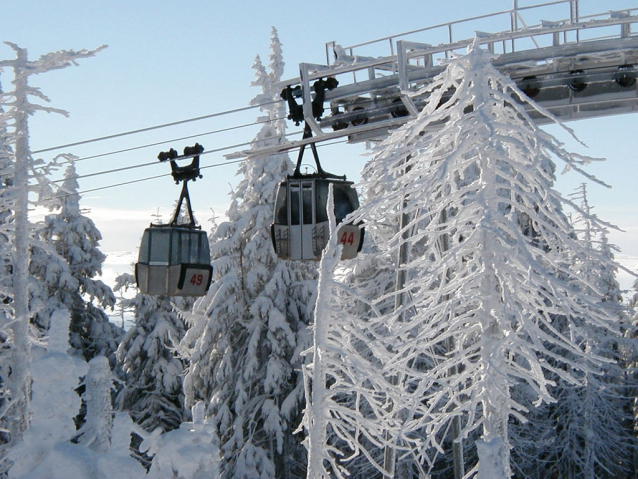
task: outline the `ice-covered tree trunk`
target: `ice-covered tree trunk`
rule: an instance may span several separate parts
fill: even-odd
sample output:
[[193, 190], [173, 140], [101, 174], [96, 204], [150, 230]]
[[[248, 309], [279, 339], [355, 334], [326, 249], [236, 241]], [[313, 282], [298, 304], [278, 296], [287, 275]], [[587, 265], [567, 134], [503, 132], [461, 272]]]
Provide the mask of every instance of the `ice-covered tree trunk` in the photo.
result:
[[[12, 431], [12, 441], [19, 439], [21, 432], [28, 427], [28, 404], [29, 396], [28, 369], [30, 361], [29, 352], [30, 347], [28, 334], [29, 320], [30, 322], [28, 298], [29, 231], [28, 208], [28, 170], [31, 162], [30, 157], [28, 123], [28, 110], [18, 109], [14, 113], [16, 138], [15, 149], [14, 184], [15, 246], [13, 262], [14, 267], [13, 278], [14, 298], [13, 296], [15, 318], [11, 328], [13, 340], [11, 377], [9, 385], [11, 392], [11, 402], [17, 405], [13, 412], [18, 421], [17, 430]], [[15, 99], [17, 104], [27, 104], [28, 87], [27, 82], [28, 77], [23, 70], [27, 62], [27, 51], [22, 49], [16, 49], [18, 55], [16, 73]]]
[[331, 322], [332, 317], [329, 313], [331, 289], [335, 269], [339, 262], [341, 254], [341, 247], [336, 238], [336, 224], [333, 212], [332, 184], [330, 185], [327, 208], [329, 215], [330, 240], [321, 260], [317, 285], [317, 294], [314, 318], [314, 339], [312, 369], [312, 385], [310, 389], [310, 401], [306, 404], [305, 423], [308, 434], [308, 460], [307, 479], [326, 479], [330, 477], [330, 472], [326, 468], [325, 463], [330, 463], [335, 470], [339, 470], [332, 456], [329, 452], [328, 435], [328, 427], [330, 420], [330, 412], [328, 407], [329, 395], [327, 388], [326, 357], [330, 348], [329, 329], [334, 326]]
[[[396, 436], [396, 431], [389, 432], [388, 417], [392, 412], [392, 396], [378, 393], [390, 386], [380, 369], [386, 358], [384, 348], [376, 340], [374, 332], [374, 321], [363, 322], [350, 312], [356, 309], [355, 303], [369, 303], [354, 295], [352, 290], [335, 281], [335, 271], [340, 261], [341, 249], [336, 232], [335, 214], [329, 213], [330, 239], [321, 259], [314, 317], [314, 341], [312, 351], [312, 363], [305, 368], [307, 402], [302, 425], [307, 434], [306, 443], [308, 458], [307, 479], [345, 478], [351, 475], [345, 457], [362, 455], [370, 461], [377, 472], [383, 472], [383, 465], [375, 453], [388, 437]], [[327, 212], [333, 212], [332, 184], [328, 194]]]
[[[305, 452], [300, 438], [292, 434], [300, 420], [304, 399], [300, 352], [308, 347], [307, 314], [314, 274], [311, 266], [278, 260], [273, 251], [269, 232], [272, 219], [277, 186], [293, 169], [287, 154], [278, 154], [265, 158], [252, 158], [240, 166], [238, 174], [244, 176], [233, 193], [227, 221], [218, 226], [211, 239], [214, 279], [207, 296], [197, 302], [189, 319], [191, 326], [182, 344], [191, 361], [184, 382], [187, 406], [192, 406], [200, 400], [207, 404], [207, 420], [217, 428], [222, 456], [221, 473], [223, 478], [262, 477], [304, 477]], [[280, 44], [274, 29], [271, 44], [271, 73], [267, 73], [259, 58], [255, 60], [256, 82], [261, 90], [251, 103], [261, 106], [263, 125], [252, 143], [256, 148], [283, 142], [286, 112], [274, 83], [279, 81], [283, 66]]]

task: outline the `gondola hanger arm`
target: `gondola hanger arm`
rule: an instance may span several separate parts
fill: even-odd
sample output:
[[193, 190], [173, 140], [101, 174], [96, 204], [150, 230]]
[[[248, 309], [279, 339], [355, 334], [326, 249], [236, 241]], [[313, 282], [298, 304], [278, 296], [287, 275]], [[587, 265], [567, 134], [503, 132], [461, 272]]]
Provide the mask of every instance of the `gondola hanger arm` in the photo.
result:
[[[315, 161], [317, 172], [316, 176], [320, 178], [328, 178], [345, 180], [346, 176], [340, 176], [324, 171], [321, 165], [316, 147], [315, 142], [309, 142], [312, 151], [313, 157]], [[301, 166], [306, 144], [303, 144], [300, 148], [296, 166], [292, 177], [297, 178], [308, 176], [301, 173]], [[307, 122], [305, 125], [303, 139], [308, 139], [312, 138], [312, 130], [310, 125]]]

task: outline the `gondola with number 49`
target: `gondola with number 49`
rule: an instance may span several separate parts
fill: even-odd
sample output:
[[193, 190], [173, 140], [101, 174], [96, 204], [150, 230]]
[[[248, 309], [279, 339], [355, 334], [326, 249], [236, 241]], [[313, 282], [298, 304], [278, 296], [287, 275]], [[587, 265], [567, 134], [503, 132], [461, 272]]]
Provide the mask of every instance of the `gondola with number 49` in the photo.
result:
[[[199, 155], [204, 149], [197, 144], [195, 146], [185, 148], [183, 157], [178, 157], [177, 152], [172, 149], [168, 152], [162, 152], [159, 156], [160, 161], [170, 161], [173, 177], [177, 183], [183, 181], [182, 191], [172, 221], [168, 224], [151, 224], [144, 232], [140, 248], [138, 261], [135, 266], [135, 274], [138, 288], [142, 294], [178, 296], [203, 296], [209, 288], [212, 278], [212, 269], [207, 234], [196, 225], [192, 210], [186, 182], [201, 177], [199, 173]], [[189, 213], [189, 222], [184, 224], [177, 221], [184, 201]], [[177, 165], [176, 159], [193, 157], [191, 164], [181, 167]]]

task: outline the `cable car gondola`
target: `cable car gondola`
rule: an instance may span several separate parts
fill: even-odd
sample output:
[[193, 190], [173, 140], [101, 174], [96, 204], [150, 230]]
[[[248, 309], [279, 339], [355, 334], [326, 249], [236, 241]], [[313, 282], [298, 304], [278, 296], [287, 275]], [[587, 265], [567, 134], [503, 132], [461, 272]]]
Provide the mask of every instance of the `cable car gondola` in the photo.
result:
[[[333, 185], [334, 213], [338, 225], [337, 233], [340, 243], [343, 245], [341, 259], [353, 259], [361, 249], [364, 237], [364, 228], [357, 225], [341, 223], [344, 218], [359, 207], [358, 197], [352, 182], [346, 181], [346, 177], [333, 175], [324, 171], [321, 167], [315, 145], [310, 143], [317, 167], [317, 173], [301, 174], [300, 169], [305, 145], [301, 147], [295, 171], [280, 184], [276, 199], [273, 223], [271, 227], [271, 238], [275, 252], [279, 258], [287, 260], [320, 260], [323, 251], [329, 241], [329, 227], [327, 209], [329, 186]], [[304, 138], [311, 138], [311, 131], [306, 124]]]
[[[182, 192], [170, 224], [152, 224], [144, 231], [139, 252], [139, 257], [135, 267], [135, 275], [138, 288], [142, 294], [153, 295], [186, 296], [203, 296], [209, 288], [212, 278], [212, 267], [210, 263], [210, 254], [207, 234], [195, 223], [188, 191], [187, 182], [202, 177], [199, 172], [199, 154], [204, 150], [198, 143], [193, 147], [184, 148], [184, 157], [193, 157], [191, 164], [179, 167], [175, 161], [180, 158], [175, 150], [160, 153], [158, 157], [161, 162], [170, 160], [172, 175], [177, 184], [183, 180]], [[189, 218], [189, 223], [177, 223], [184, 200], [186, 202]]]

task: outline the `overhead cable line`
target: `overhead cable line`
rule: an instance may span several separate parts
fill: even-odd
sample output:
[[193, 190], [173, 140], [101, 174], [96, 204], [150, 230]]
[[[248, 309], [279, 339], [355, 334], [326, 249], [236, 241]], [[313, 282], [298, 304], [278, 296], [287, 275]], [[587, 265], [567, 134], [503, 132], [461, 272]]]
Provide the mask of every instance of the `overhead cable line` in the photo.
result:
[[[149, 166], [161, 164], [157, 161], [133, 165], [119, 168], [81, 175], [77, 175], [69, 178], [64, 178], [51, 181], [51, 183], [61, 183], [69, 179], [80, 179], [118, 172]], [[241, 143], [203, 152], [199, 154], [201, 156], [206, 154], [210, 154], [226, 150], [250, 145], [253, 142], [245, 142]], [[234, 161], [232, 162], [223, 163], [212, 166], [221, 166], [219, 165], [234, 163]], [[207, 168], [211, 166], [206, 167], [201, 167], [200, 169]]]
[[[81, 175], [77, 175], [70, 178], [65, 178], [51, 181], [51, 183], [60, 183], [68, 179], [80, 179], [129, 170], [157, 164], [157, 162], [153, 161], [119, 168]], [[257, 140], [251, 140], [251, 141], [223, 147], [202, 152], [200, 155], [204, 155], [241, 147], [250, 145]], [[229, 129], [240, 128], [244, 126], [255, 125], [262, 123], [274, 122], [282, 118], [276, 118], [271, 120], [264, 120], [260, 122], [256, 122], [249, 124], [232, 127], [227, 128]], [[346, 141], [348, 140], [342, 140], [324, 144], [318, 146], [328, 146]], [[286, 138], [303, 133], [300, 130], [289, 134]], [[131, 148], [136, 149], [144, 148], [148, 146], [155, 146], [158, 144], [153, 144]], [[223, 164], [232, 164], [234, 161], [222, 163]], [[83, 159], [87, 159], [92, 157], [88, 157], [73, 161], [79, 161]], [[192, 135], [194, 136], [184, 138], [190, 138], [202, 135]], [[158, 143], [161, 144], [169, 142], [169, 141]], [[101, 155], [106, 155], [110, 153], [106, 153]], [[383, 128], [382, 125], [379, 129]]]
[[[151, 166], [160, 164], [156, 161], [145, 163], [140, 163], [135, 165], [125, 166], [109, 170], [98, 171], [94, 173], [89, 173], [82, 175], [77, 175], [65, 178], [61, 178], [57, 180], [51, 180], [51, 183], [62, 183], [67, 180], [78, 180], [84, 178], [89, 178], [93, 176], [99, 176], [111, 173], [117, 173], [128, 170], [132, 170], [146, 166]], [[214, 153], [218, 153], [221, 151], [230, 150], [244, 146], [249, 146], [255, 141], [253, 140], [242, 143], [237, 143], [233, 145], [225, 146], [202, 152], [199, 156], [208, 155]], [[302, 133], [297, 131], [287, 136], [290, 137]], [[236, 162], [220, 163], [223, 164], [231, 164]], [[206, 165], [201, 168], [208, 168]]]
[[[127, 166], [119, 168], [80, 175], [76, 175], [71, 177], [63, 178], [56, 180], [52, 180], [51, 183], [61, 183], [67, 180], [72, 179], [76, 180], [96, 176], [100, 176], [106, 174], [115, 173], [132, 169], [133, 169], [160, 164], [156, 161]], [[254, 140], [250, 141], [218, 148], [216, 149], [205, 151], [199, 154], [201, 156], [227, 150], [251, 145]], [[287, 136], [291, 136], [299, 134], [301, 132], [295, 132]], [[233, 161], [229, 162], [223, 163], [219, 165], [236, 163]], [[209, 166], [200, 168], [200, 169], [207, 168]]]
[[[76, 193], [68, 193], [57, 195], [52, 196], [44, 199], [49, 200], [64, 198], [75, 195], [79, 195], [91, 192], [132, 184], [147, 181], [164, 177], [171, 176], [171, 173], [166, 173], [162, 174], [129, 181], [99, 187], [81, 191], [79, 191]], [[238, 163], [246, 160], [245, 159], [241, 159], [222, 163], [220, 163], [203, 167], [200, 167], [200, 170], [209, 168], [222, 166], [230, 164]]]
[[168, 143], [190, 139], [229, 131], [279, 120], [280, 118], [263, 120], [236, 126], [211, 131], [168, 140], [127, 148], [80, 158], [72, 160], [74, 162], [78, 162], [90, 159], [99, 158], [146, 148], [157, 146]]
[[249, 110], [255, 108], [282, 102], [284, 100], [275, 100], [277, 101], [268, 102], [235, 109], [187, 119], [168, 123], [119, 133], [76, 142], [38, 150], [31, 152], [34, 154], [40, 153], [76, 146], [112, 139], [116, 138], [145, 132], [192, 122], [217, 117], [225, 115]]
[[[164, 174], [158, 175], [135, 180], [114, 184], [96, 188], [85, 190], [77, 193], [78, 195], [87, 193], [111, 188], [131, 184], [137, 183], [168, 176], [171, 176], [171, 173], [166, 173]], [[244, 159], [240, 159], [223, 163], [216, 164], [203, 167], [200, 167], [200, 170], [210, 168], [228, 165], [245, 161]], [[59, 196], [55, 196], [49, 199], [65, 197], [72, 195], [70, 194], [67, 194]]]
[[[56, 195], [44, 199], [46, 200], [50, 200], [63, 198], [74, 195], [80, 195], [91, 192], [137, 183], [147, 181], [164, 177], [171, 176], [171, 173], [157, 175], [143, 178], [104, 186], [80, 191], [76, 193], [68, 193]], [[243, 162], [248, 160], [245, 158], [200, 167], [200, 170], [205, 169], [219, 167]], [[341, 139], [333, 142], [318, 145], [318, 147], [330, 146], [348, 141], [345, 139]], [[249, 144], [252, 142], [248, 142], [241, 145], [236, 145], [229, 147], [224, 148], [228, 149]], [[99, 173], [78, 177], [81, 178], [88, 176], [94, 176]], [[210, 151], [208, 152], [204, 152], [201, 154], [211, 153], [214, 151]], [[146, 165], [137, 165], [141, 167]], [[59, 180], [54, 182], [59, 182], [63, 180]]]

